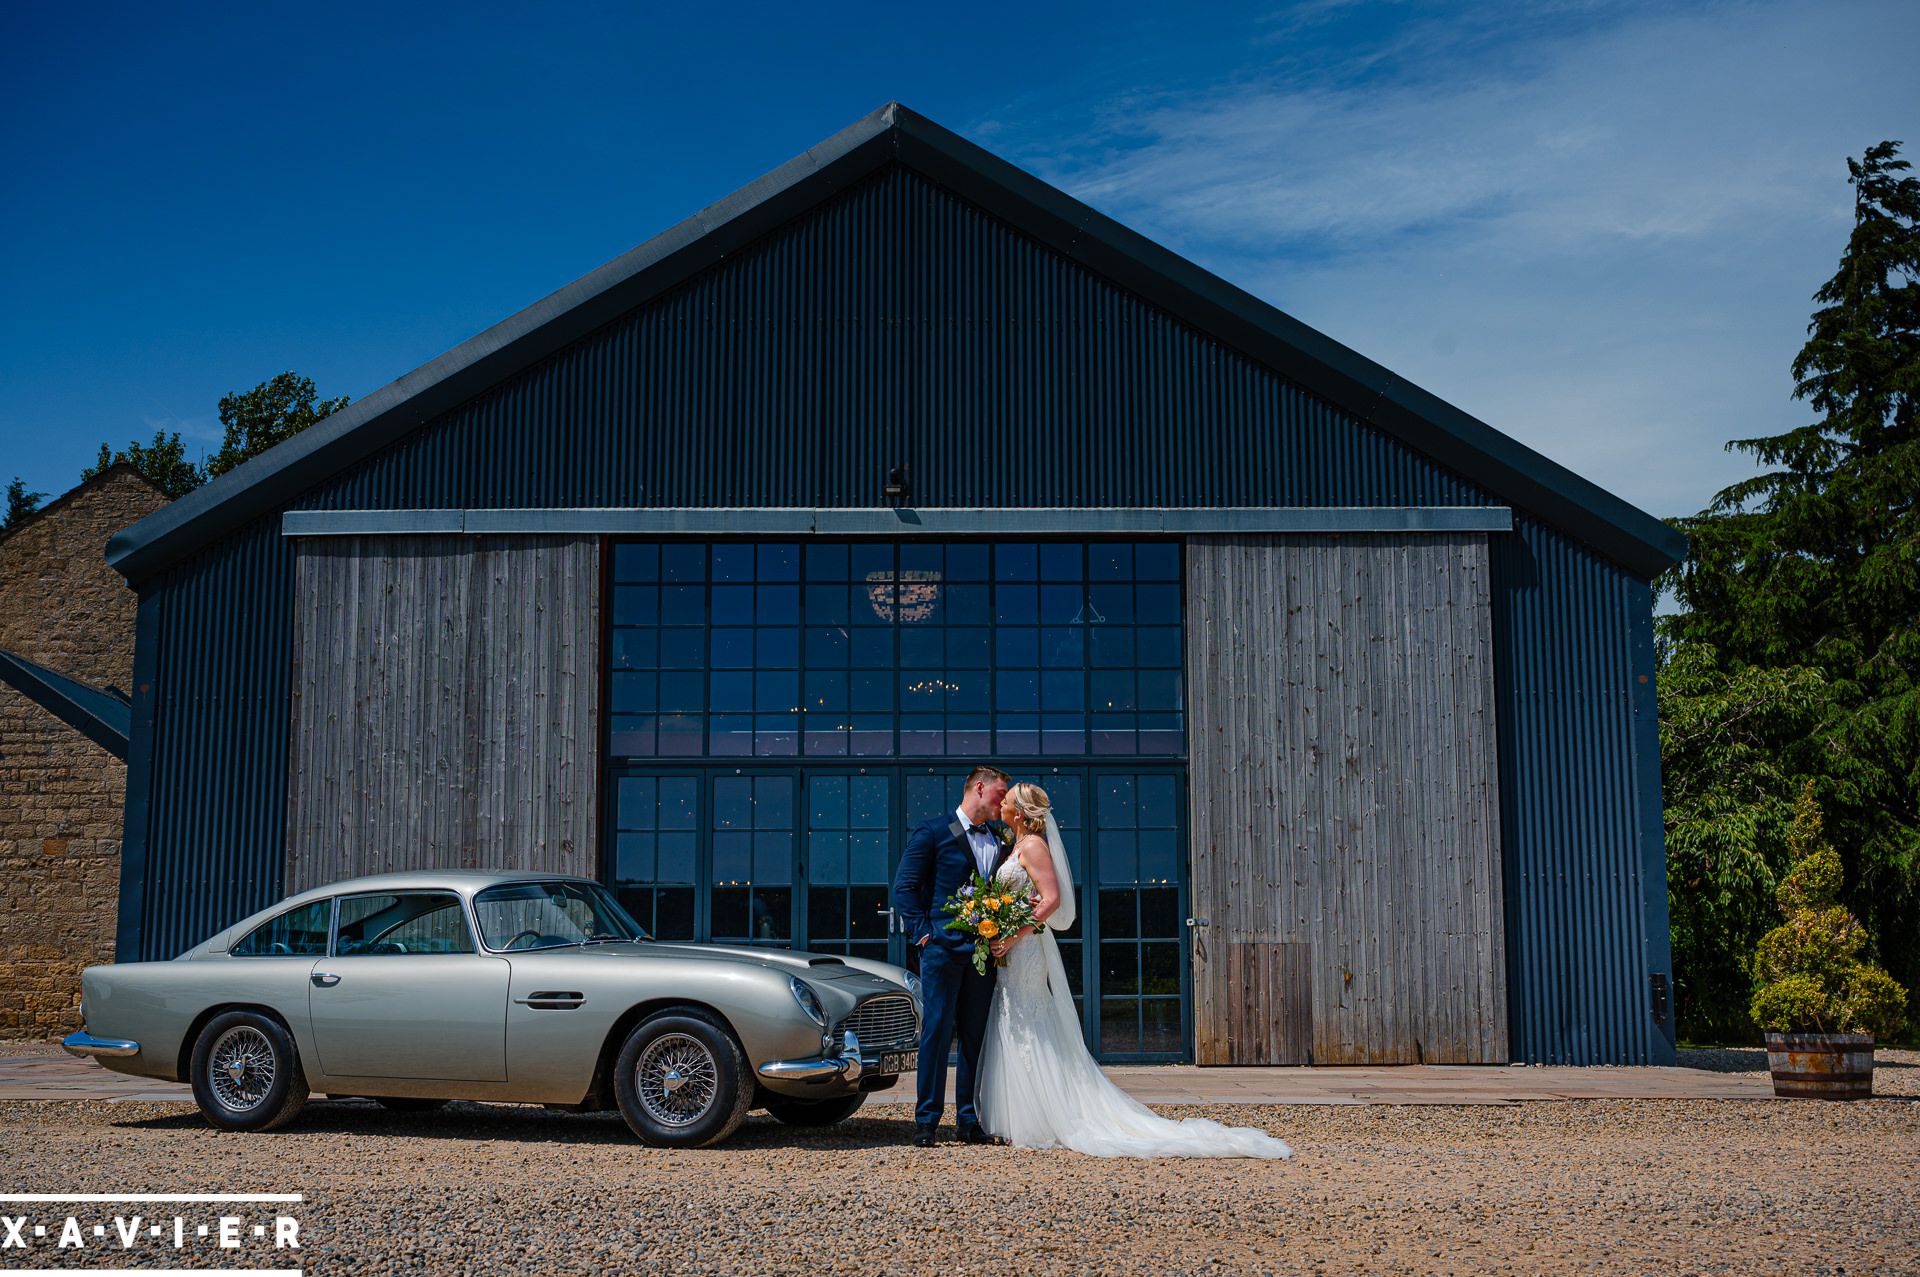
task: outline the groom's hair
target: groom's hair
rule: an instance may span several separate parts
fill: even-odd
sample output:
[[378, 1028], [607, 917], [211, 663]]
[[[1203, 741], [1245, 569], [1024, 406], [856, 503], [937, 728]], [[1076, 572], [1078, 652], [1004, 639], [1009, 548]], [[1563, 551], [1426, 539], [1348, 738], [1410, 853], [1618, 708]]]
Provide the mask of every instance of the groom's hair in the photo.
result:
[[1007, 773], [989, 765], [977, 765], [969, 773], [965, 783], [965, 791], [970, 792], [977, 783], [995, 781], [1010, 786], [1011, 778]]

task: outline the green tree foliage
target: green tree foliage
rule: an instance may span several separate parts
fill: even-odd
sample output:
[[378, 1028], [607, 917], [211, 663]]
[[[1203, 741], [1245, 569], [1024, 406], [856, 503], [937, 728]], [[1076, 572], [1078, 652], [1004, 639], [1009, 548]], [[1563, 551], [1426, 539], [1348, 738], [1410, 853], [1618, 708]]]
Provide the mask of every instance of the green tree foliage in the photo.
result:
[[197, 465], [188, 459], [180, 433], [157, 431], [150, 445], [131, 440], [125, 448], [114, 450], [102, 442], [95, 464], [82, 471], [82, 482], [103, 472], [114, 463], [129, 463], [153, 484], [171, 498], [184, 496], [205, 481], [205, 477]]
[[1704, 1037], [1738, 1030], [1742, 969], [1776, 882], [1792, 862], [1786, 843], [1790, 795], [1812, 780], [1845, 856], [1846, 902], [1879, 938], [1886, 964], [1910, 985], [1920, 974], [1920, 419], [1920, 187], [1891, 141], [1848, 161], [1855, 222], [1837, 273], [1818, 291], [1807, 343], [1793, 363], [1797, 397], [1811, 406], [1816, 420], [1783, 434], [1731, 442], [1758, 460], [1765, 472], [1719, 493], [1706, 511], [1675, 523], [1689, 536], [1690, 557], [1663, 582], [1680, 608], [1661, 622], [1661, 705], [1672, 904], [1683, 1033]]
[[102, 442], [96, 463], [82, 472], [83, 482], [118, 462], [128, 462], [170, 497], [177, 498], [303, 430], [348, 404], [347, 397], [319, 401], [313, 381], [292, 372], [284, 372], [246, 392], [230, 392], [220, 399], [217, 410], [224, 429], [223, 446], [202, 465], [188, 459], [180, 433], [157, 431], [150, 445], [134, 441], [118, 451]]
[[5, 513], [0, 519], [0, 533], [11, 529], [39, 507], [46, 494], [28, 492], [22, 479], [16, 475], [7, 487]]
[[1831, 712], [1831, 688], [1819, 671], [1805, 667], [1772, 668], [1748, 666], [1731, 675], [1723, 670], [1712, 647], [1695, 643], [1673, 648], [1661, 668], [1658, 691], [1676, 1008], [1683, 1033], [1694, 1039], [1739, 1040], [1752, 1032], [1747, 1016], [1753, 943], [1774, 920], [1773, 900], [1793, 813], [1791, 795], [1806, 741]]
[[225, 433], [222, 447], [207, 461], [206, 472], [208, 479], [222, 475], [248, 459], [292, 437], [347, 405], [348, 397], [320, 401], [312, 379], [286, 371], [246, 392], [227, 393], [219, 402], [218, 411]]
[[1883, 970], [1861, 958], [1869, 937], [1851, 913], [1837, 901], [1845, 873], [1838, 853], [1822, 837], [1823, 820], [1811, 780], [1803, 784], [1787, 837], [1792, 866], [1775, 891], [1785, 922], [1762, 937], [1754, 958], [1756, 986], [1749, 1011], [1759, 1027], [1776, 1032], [1867, 1032], [1879, 1038], [1891, 1037], [1902, 1026], [1906, 991]]

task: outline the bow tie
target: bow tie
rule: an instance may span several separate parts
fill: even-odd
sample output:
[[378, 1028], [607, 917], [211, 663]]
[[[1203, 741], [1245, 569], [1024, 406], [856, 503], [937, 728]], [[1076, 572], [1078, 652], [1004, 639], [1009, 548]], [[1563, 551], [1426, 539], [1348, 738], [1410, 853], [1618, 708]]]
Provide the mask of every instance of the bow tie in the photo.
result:
[[969, 834], [991, 834], [990, 826], [983, 824], [975, 824], [968, 827]]

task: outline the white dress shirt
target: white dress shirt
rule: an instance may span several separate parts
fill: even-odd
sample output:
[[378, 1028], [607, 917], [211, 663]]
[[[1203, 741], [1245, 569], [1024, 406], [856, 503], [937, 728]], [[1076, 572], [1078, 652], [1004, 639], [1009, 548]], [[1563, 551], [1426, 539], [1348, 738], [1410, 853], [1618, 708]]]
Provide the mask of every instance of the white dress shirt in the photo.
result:
[[982, 832], [971, 832], [970, 827], [974, 823], [962, 809], [957, 808], [955, 813], [969, 842], [981, 875], [991, 878], [998, 855], [1000, 845], [990, 830]]

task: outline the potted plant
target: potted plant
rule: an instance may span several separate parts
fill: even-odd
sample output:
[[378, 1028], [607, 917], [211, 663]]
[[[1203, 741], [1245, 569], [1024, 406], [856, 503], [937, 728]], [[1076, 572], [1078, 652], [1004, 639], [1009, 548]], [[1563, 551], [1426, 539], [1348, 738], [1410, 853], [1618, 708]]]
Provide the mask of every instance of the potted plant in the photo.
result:
[[1756, 991], [1751, 1002], [1751, 1017], [1764, 1030], [1775, 1094], [1785, 1097], [1852, 1099], [1871, 1097], [1874, 1040], [1895, 1034], [1902, 1024], [1906, 992], [1885, 970], [1861, 957], [1869, 938], [1853, 914], [1837, 901], [1844, 874], [1838, 853], [1822, 839], [1822, 816], [1809, 781], [1800, 793], [1788, 837], [1792, 866], [1775, 891], [1786, 921], [1762, 938], [1755, 956]]

